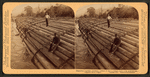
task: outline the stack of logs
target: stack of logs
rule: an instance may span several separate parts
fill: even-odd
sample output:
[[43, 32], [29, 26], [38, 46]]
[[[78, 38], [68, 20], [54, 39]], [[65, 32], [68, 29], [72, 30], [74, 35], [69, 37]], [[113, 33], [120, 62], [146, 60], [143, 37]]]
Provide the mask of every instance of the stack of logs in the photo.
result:
[[[93, 58], [93, 63], [100, 69], [138, 69], [139, 67], [139, 44], [138, 25], [130, 24], [123, 24], [125, 23], [111, 21], [110, 27], [108, 28], [107, 24], [107, 20], [105, 19], [94, 19], [84, 18], [80, 18], [78, 22], [79, 24], [79, 30], [80, 30], [82, 34], [82, 38], [83, 38], [88, 47], [89, 51]], [[115, 38], [115, 34], [118, 34], [121, 38], [121, 44], [120, 46], [114, 54], [110, 53], [109, 52], [111, 46], [114, 38]], [[87, 32], [88, 30], [88, 34]]]
[[[38, 68], [43, 69], [73, 69], [74, 67], [74, 48], [75, 44], [74, 39], [75, 39], [74, 34], [74, 22], [72, 21], [66, 21], [62, 19], [63, 20], [55, 20], [49, 19], [49, 25], [50, 26], [46, 27], [46, 23], [44, 18], [40, 18], [24, 17], [18, 17], [16, 20], [17, 29], [19, 32], [20, 37], [21, 37], [23, 42], [26, 47], [27, 51], [29, 52], [32, 57], [33, 55], [32, 61]], [[48, 52], [48, 50], [50, 46], [50, 44], [53, 38], [54, 33], [56, 33], [60, 35], [60, 43], [56, 50], [55, 49], [54, 53], [50, 52]]]

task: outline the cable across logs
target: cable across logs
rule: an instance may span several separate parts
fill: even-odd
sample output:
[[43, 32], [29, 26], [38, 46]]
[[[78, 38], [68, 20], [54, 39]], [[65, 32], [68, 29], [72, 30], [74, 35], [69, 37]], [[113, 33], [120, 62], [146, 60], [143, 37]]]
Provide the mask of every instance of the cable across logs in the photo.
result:
[[[43, 69], [72, 69], [76, 67], [74, 67], [75, 59], [74, 52], [75, 44], [74, 39], [75, 41], [74, 32], [74, 22], [68, 21], [70, 22], [65, 22], [64, 25], [61, 21], [60, 24], [62, 25], [58, 25], [59, 21], [51, 20], [49, 20], [50, 27], [46, 27], [45, 24], [45, 19], [41, 18], [34, 18], [24, 17], [20, 17], [16, 19], [17, 30], [19, 31], [19, 34], [22, 39], [23, 42], [26, 47], [27, 50], [33, 58], [32, 57], [32, 61], [38, 68]], [[60, 34], [60, 43], [59, 45], [54, 52], [55, 53], [49, 52], [48, 51], [49, 47], [51, 43], [54, 33], [56, 33]], [[54, 21], [58, 24], [52, 24], [50, 23]]]
[[[79, 28], [79, 29], [85, 42], [88, 47], [88, 49], [90, 53], [93, 57], [93, 63], [100, 69], [138, 69], [139, 67], [139, 57], [138, 55], [139, 51], [139, 47], [138, 30], [138, 26], [124, 25], [120, 25], [120, 23], [118, 23], [111, 24], [110, 28], [107, 27], [107, 23], [106, 20], [94, 19], [82, 18], [78, 20]], [[115, 52], [113, 56], [112, 53], [109, 53], [110, 48], [114, 38], [115, 38], [115, 34], [118, 34], [121, 38], [121, 44], [118, 48], [116, 52]], [[111, 22], [113, 23], [113, 21]]]

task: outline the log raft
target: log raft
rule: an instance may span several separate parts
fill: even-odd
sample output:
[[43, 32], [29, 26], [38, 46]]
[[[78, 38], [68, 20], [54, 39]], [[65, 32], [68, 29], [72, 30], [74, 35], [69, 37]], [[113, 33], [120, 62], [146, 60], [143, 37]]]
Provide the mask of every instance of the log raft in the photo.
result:
[[[72, 21], [67, 21], [63, 23], [64, 20], [56, 20], [49, 19], [49, 25], [47, 28], [45, 24], [46, 23], [44, 18], [40, 18], [24, 17], [18, 17], [16, 20], [17, 29], [19, 32], [20, 37], [21, 37], [23, 42], [26, 47], [27, 50], [30, 54], [33, 57], [31, 61], [40, 69], [74, 69], [75, 67], [74, 63], [75, 63], [74, 48], [75, 44], [74, 41], [75, 39], [74, 34], [74, 32], [75, 34], [73, 24], [75, 23]], [[60, 43], [59, 45], [54, 52], [55, 53], [49, 52], [48, 51], [49, 47], [51, 43], [54, 33], [60, 34]], [[58, 23], [56, 25], [52, 25], [56, 22]], [[59, 22], [60, 21], [61, 25], [60, 26]], [[56, 21], [54, 22], [51, 21]]]
[[[120, 21], [121, 22], [114, 23], [114, 21], [110, 22], [113, 24], [110, 24], [110, 28], [108, 28], [107, 23], [107, 21], [103, 19], [101, 20], [97, 19], [81, 18], [80, 18], [78, 22], [80, 32], [82, 33], [82, 37], [87, 45], [88, 47], [88, 49], [93, 58], [93, 63], [100, 69], [138, 69], [139, 67], [139, 47], [138, 29], [138, 26], [136, 25], [125, 24]], [[115, 38], [115, 34], [118, 34], [121, 38], [121, 44], [113, 55], [110, 53], [109, 52], [111, 46], [114, 38]], [[85, 33], [88, 31], [86, 31], [87, 29], [91, 31], [89, 33]]]

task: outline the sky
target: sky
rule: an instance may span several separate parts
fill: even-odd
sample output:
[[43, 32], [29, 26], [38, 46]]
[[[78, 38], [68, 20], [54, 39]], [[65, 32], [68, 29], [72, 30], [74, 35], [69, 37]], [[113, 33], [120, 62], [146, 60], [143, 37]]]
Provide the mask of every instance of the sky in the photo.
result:
[[118, 4], [93, 4], [91, 5], [87, 5], [82, 7], [78, 9], [76, 13], [76, 17], [78, 17], [82, 15], [84, 15], [85, 12], [87, 12], [87, 8], [92, 7], [96, 9], [94, 10], [102, 8], [103, 9], [109, 9], [114, 7], [118, 7]]
[[17, 16], [17, 15], [22, 13], [23, 11], [24, 13], [24, 7], [29, 6], [31, 6], [33, 8], [33, 12], [34, 12], [34, 8], [37, 8], [39, 5], [40, 8], [51, 7], [49, 6], [54, 5], [56, 4], [44, 3], [45, 4], [39, 3], [35, 3], [33, 4], [23, 4], [15, 7], [12, 11], [12, 16]]

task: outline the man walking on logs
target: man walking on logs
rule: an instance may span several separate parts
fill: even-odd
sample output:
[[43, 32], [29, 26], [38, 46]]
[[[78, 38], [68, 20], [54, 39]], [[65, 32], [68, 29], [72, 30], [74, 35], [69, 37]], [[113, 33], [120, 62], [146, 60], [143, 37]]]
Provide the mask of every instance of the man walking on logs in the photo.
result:
[[54, 32], [54, 36], [51, 44], [50, 43], [50, 47], [48, 51], [53, 53], [56, 49], [58, 46], [60, 42], [60, 36], [55, 33]]
[[117, 36], [119, 35], [115, 34], [115, 38], [114, 39], [113, 44], [112, 44], [109, 52], [113, 54], [117, 49], [120, 45], [121, 43], [121, 39]]
[[108, 29], [110, 26], [110, 19], [112, 19], [108, 13], [107, 21], [108, 25]]
[[48, 25], [48, 18], [50, 18], [50, 17], [47, 12], [45, 16], [46, 20], [46, 28]]

